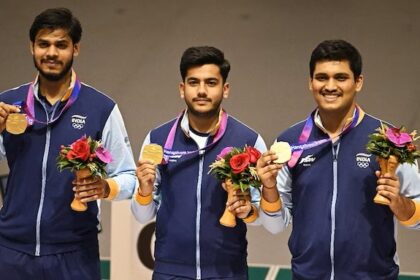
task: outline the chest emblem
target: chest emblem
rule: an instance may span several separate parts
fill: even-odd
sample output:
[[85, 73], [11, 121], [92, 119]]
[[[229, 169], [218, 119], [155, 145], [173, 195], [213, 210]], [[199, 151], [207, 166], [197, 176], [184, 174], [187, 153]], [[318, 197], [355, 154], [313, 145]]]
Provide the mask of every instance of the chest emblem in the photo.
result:
[[356, 153], [356, 160], [357, 166], [361, 168], [365, 168], [369, 167], [370, 164], [370, 160], [371, 154], [362, 153], [358, 153], [357, 155]]
[[85, 116], [77, 115], [73, 115], [71, 119], [72, 127], [76, 129], [82, 129], [84, 126], [86, 122], [87, 117]]
[[314, 161], [315, 163], [316, 157], [314, 155], [310, 154], [311, 155], [308, 155], [300, 159], [299, 164], [299, 165], [306, 166], [311, 166]]

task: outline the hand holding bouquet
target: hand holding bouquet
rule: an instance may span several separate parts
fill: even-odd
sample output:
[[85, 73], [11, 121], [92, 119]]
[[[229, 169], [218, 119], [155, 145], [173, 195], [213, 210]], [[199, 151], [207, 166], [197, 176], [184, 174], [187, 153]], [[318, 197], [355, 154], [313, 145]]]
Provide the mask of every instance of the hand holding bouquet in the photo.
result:
[[[66, 146], [62, 145], [57, 160], [57, 165], [59, 170], [70, 169], [70, 171], [75, 172], [76, 178], [73, 184], [91, 184], [102, 178], [104, 178], [107, 174], [105, 169], [106, 165], [112, 161], [110, 153], [105, 149], [100, 141], [94, 140], [90, 137], [83, 136], [70, 145]], [[71, 204], [72, 209], [76, 211], [85, 211], [87, 208], [87, 204], [82, 202], [75, 197], [75, 198]]]
[[[243, 193], [251, 187], [259, 188], [261, 184], [256, 169], [256, 163], [262, 154], [254, 147], [246, 146], [243, 148], [227, 147], [223, 149], [217, 157], [215, 162], [211, 163], [209, 173], [215, 174], [216, 178], [225, 183], [225, 186], [228, 193], [228, 200], [229, 202], [232, 198], [234, 190], [240, 189]], [[220, 224], [230, 227], [234, 227], [236, 224], [236, 216], [226, 208], [224, 213], [220, 220]]]
[[[394, 177], [397, 168], [400, 163], [405, 163], [414, 164], [416, 159], [420, 157], [420, 153], [414, 143], [419, 137], [416, 137], [416, 131], [407, 134], [405, 127], [397, 128], [389, 127], [385, 124], [381, 124], [381, 127], [376, 130], [379, 132], [369, 135], [369, 141], [366, 147], [368, 151], [377, 156], [377, 160], [380, 166], [382, 176], [387, 173]], [[377, 194], [374, 199], [375, 202], [380, 204], [389, 205], [390, 201], [386, 198]]]

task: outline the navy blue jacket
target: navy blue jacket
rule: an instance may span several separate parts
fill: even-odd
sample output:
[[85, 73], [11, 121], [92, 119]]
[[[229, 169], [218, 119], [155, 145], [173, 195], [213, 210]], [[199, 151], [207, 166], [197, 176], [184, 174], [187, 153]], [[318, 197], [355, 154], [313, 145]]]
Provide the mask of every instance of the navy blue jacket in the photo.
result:
[[[349, 132], [341, 136], [335, 144], [329, 143], [304, 151], [294, 168], [285, 167], [278, 175], [278, 187], [281, 193], [284, 207], [278, 217], [277, 223], [286, 225], [293, 219], [293, 229], [288, 243], [292, 258], [293, 279], [317, 280], [328, 279], [348, 280], [359, 279], [374, 279], [393, 280], [398, 278], [399, 268], [397, 262], [395, 234], [396, 226], [394, 216], [389, 207], [376, 204], [372, 201], [376, 193], [377, 179], [375, 172], [379, 167], [374, 156], [365, 150], [369, 134], [373, 133], [381, 125], [380, 120], [364, 114], [363, 119]], [[408, 197], [418, 198], [420, 194], [420, 186], [416, 169], [404, 164], [398, 168], [397, 174], [400, 178], [402, 193]], [[282, 133], [277, 140], [296, 144], [305, 122], [301, 122]], [[314, 141], [330, 137], [321, 129], [315, 125], [308, 141]]]
[[[169, 160], [168, 164], [159, 167], [160, 181], [158, 187], [159, 200], [156, 221], [155, 264], [154, 271], [161, 273], [197, 279], [232, 277], [247, 277], [247, 255], [246, 224], [238, 218], [236, 227], [231, 228], [223, 226], [218, 222], [224, 211], [227, 197], [226, 192], [214, 175], [208, 174], [210, 165], [223, 148], [230, 146], [241, 147], [246, 145], [254, 147], [258, 139], [263, 140], [258, 134], [237, 120], [229, 116], [228, 118], [226, 132], [216, 144], [202, 153], [196, 153], [183, 156], [176, 161]], [[186, 134], [179, 124], [176, 132], [173, 150], [178, 151], [191, 151], [199, 149], [196, 142]], [[169, 132], [175, 121], [173, 120], [149, 132], [150, 142], [164, 146]], [[133, 213], [141, 217], [141, 206], [135, 203]], [[209, 137], [208, 142], [212, 142], [212, 137]]]
[[[61, 145], [69, 145], [84, 135], [90, 136], [94, 139], [99, 140], [110, 139], [108, 129], [114, 125], [110, 123], [113, 114], [120, 116], [117, 106], [110, 98], [90, 87], [82, 84], [79, 96], [73, 105], [65, 111], [57, 121], [49, 125], [34, 122], [33, 126], [28, 127], [24, 134], [16, 135], [11, 134], [4, 130], [1, 134], [1, 143], [5, 153], [10, 171], [8, 179], [4, 204], [0, 212], [0, 245], [33, 255], [45, 255], [71, 251], [90, 244], [97, 245], [98, 221], [98, 205], [94, 202], [90, 202], [86, 212], [76, 212], [69, 207], [74, 195], [72, 188], [72, 181], [75, 175], [67, 170], [60, 172], [57, 168], [57, 163], [56, 159]], [[121, 161], [126, 164], [125, 168], [121, 168], [120, 156], [113, 156], [116, 162], [109, 165], [108, 172], [111, 177], [124, 172], [126, 183], [122, 184], [122, 180], [116, 179], [116, 185], [120, 184], [119, 195], [130, 196], [135, 186], [134, 165], [128, 140], [124, 144], [124, 136], [119, 136], [121, 145], [118, 151], [112, 149], [111, 154], [116, 152], [126, 155], [125, 148], [130, 152], [129, 157]], [[30, 84], [26, 84], [0, 94], [0, 101], [10, 104], [20, 101], [25, 101]], [[35, 105], [35, 116], [37, 120], [47, 122], [47, 114], [43, 102], [36, 96]], [[66, 102], [61, 102], [52, 115], [56, 116]], [[106, 149], [114, 148], [104, 143]], [[120, 127], [122, 131], [126, 132], [124, 127]]]

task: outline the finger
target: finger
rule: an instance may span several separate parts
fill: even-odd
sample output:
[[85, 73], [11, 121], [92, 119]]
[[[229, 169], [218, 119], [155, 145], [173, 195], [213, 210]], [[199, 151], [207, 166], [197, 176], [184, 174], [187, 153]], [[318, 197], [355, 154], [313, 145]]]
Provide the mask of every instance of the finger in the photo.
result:
[[235, 201], [232, 201], [229, 207], [230, 212], [231, 211], [234, 211], [238, 208], [246, 205], [246, 201], [244, 200], [239, 200]]
[[379, 191], [378, 190], [378, 194], [379, 194], [387, 198], [392, 201], [396, 199], [397, 198], [397, 194], [394, 193], [389, 191], [383, 190]]
[[156, 165], [150, 160], [146, 160], [142, 159], [138, 161], [137, 166], [140, 166], [138, 167], [145, 165], [149, 166], [150, 168], [151, 166], [156, 167]]
[[377, 185], [386, 185], [391, 186], [395, 188], [398, 186], [398, 181], [393, 179], [394, 178], [390, 178], [382, 177], [381, 178], [377, 180]]

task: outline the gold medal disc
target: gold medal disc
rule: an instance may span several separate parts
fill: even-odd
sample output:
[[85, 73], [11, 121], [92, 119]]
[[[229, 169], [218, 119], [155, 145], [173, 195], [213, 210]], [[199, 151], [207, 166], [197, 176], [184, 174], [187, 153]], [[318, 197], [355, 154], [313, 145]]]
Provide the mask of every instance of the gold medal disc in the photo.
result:
[[9, 114], [6, 120], [6, 129], [9, 133], [17, 135], [20, 134], [24, 133], [28, 125], [27, 118], [26, 120], [26, 115], [21, 113], [12, 113], [10, 114]]
[[144, 146], [141, 157], [142, 160], [147, 160], [151, 161], [155, 164], [161, 164], [163, 157], [163, 150], [161, 146], [157, 144], [149, 144], [145, 146]]
[[291, 156], [291, 148], [288, 142], [275, 142], [270, 148], [271, 151], [275, 152], [278, 158], [278, 159], [273, 162], [281, 164], [290, 160]]

